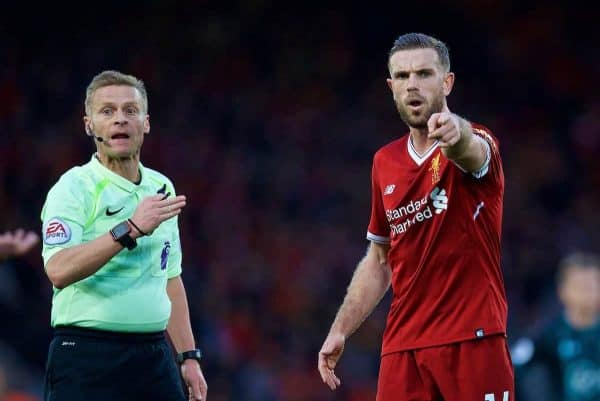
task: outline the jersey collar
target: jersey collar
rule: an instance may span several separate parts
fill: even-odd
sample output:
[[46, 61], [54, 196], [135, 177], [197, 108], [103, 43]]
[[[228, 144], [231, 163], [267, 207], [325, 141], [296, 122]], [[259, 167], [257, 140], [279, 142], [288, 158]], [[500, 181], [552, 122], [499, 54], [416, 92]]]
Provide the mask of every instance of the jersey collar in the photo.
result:
[[109, 179], [113, 183], [125, 190], [129, 192], [133, 192], [144, 182], [145, 174], [143, 165], [139, 161], [139, 167], [140, 175], [141, 179], [139, 184], [134, 184], [134, 183], [115, 173], [103, 165], [101, 163], [94, 152], [91, 159], [91, 165], [93, 169], [104, 177]]
[[435, 141], [423, 155], [419, 155], [415, 148], [413, 144], [411, 135], [409, 133], [407, 143], [408, 152], [410, 156], [417, 165], [422, 166], [423, 162], [427, 160], [439, 145], [439, 141]]

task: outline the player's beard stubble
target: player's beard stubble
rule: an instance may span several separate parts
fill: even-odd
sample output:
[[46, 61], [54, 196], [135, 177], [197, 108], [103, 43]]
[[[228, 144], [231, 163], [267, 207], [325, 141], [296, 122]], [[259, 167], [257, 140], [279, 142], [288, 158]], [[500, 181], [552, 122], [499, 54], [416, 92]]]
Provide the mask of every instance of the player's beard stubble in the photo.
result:
[[400, 101], [395, 101], [397, 109], [403, 122], [409, 127], [419, 129], [427, 129], [427, 123], [432, 114], [442, 112], [444, 104], [442, 95], [438, 95], [433, 98], [431, 105], [428, 105], [425, 101], [421, 110], [417, 114], [404, 103]]

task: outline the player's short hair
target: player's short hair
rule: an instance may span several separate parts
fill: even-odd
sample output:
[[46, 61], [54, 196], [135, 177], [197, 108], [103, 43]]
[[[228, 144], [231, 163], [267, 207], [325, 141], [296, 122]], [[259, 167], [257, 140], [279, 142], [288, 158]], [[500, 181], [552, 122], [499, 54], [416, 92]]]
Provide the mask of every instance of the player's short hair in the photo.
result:
[[421, 49], [425, 49], [430, 48], [436, 51], [440, 63], [447, 73], [450, 69], [450, 62], [449, 49], [445, 43], [431, 36], [421, 33], [408, 33], [400, 36], [395, 40], [388, 56], [388, 68], [389, 66], [389, 61], [396, 52], [404, 50]]
[[570, 270], [575, 267], [583, 269], [595, 269], [600, 271], [600, 256], [594, 253], [577, 251], [563, 257], [559, 263], [557, 274], [557, 281], [558, 285], [563, 284]]
[[142, 99], [142, 104], [145, 114], [148, 110], [148, 103], [147, 92], [143, 81], [132, 75], [128, 75], [114, 70], [106, 70], [96, 75], [89, 84], [86, 90], [85, 107], [85, 111], [87, 115], [91, 115], [91, 105], [92, 97], [95, 91], [103, 87], [115, 85], [122, 86], [130, 86], [135, 88], [140, 92]]

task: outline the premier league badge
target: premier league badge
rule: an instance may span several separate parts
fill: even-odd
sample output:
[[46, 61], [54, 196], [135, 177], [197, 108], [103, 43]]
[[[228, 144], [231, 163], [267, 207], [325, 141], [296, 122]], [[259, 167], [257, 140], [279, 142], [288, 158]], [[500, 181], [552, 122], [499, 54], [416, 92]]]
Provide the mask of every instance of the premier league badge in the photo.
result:
[[169, 241], [165, 241], [164, 246], [161, 253], [161, 270], [166, 270], [167, 266], [168, 258], [170, 250], [170, 243]]

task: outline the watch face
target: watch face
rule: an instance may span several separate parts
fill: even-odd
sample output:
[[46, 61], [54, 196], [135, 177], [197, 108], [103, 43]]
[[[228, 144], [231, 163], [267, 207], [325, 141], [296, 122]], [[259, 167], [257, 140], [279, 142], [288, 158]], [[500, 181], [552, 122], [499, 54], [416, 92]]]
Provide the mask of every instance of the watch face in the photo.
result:
[[129, 225], [126, 221], [124, 221], [115, 226], [111, 231], [112, 232], [114, 237], [116, 238], [120, 238], [125, 235], [129, 233], [131, 231]]

